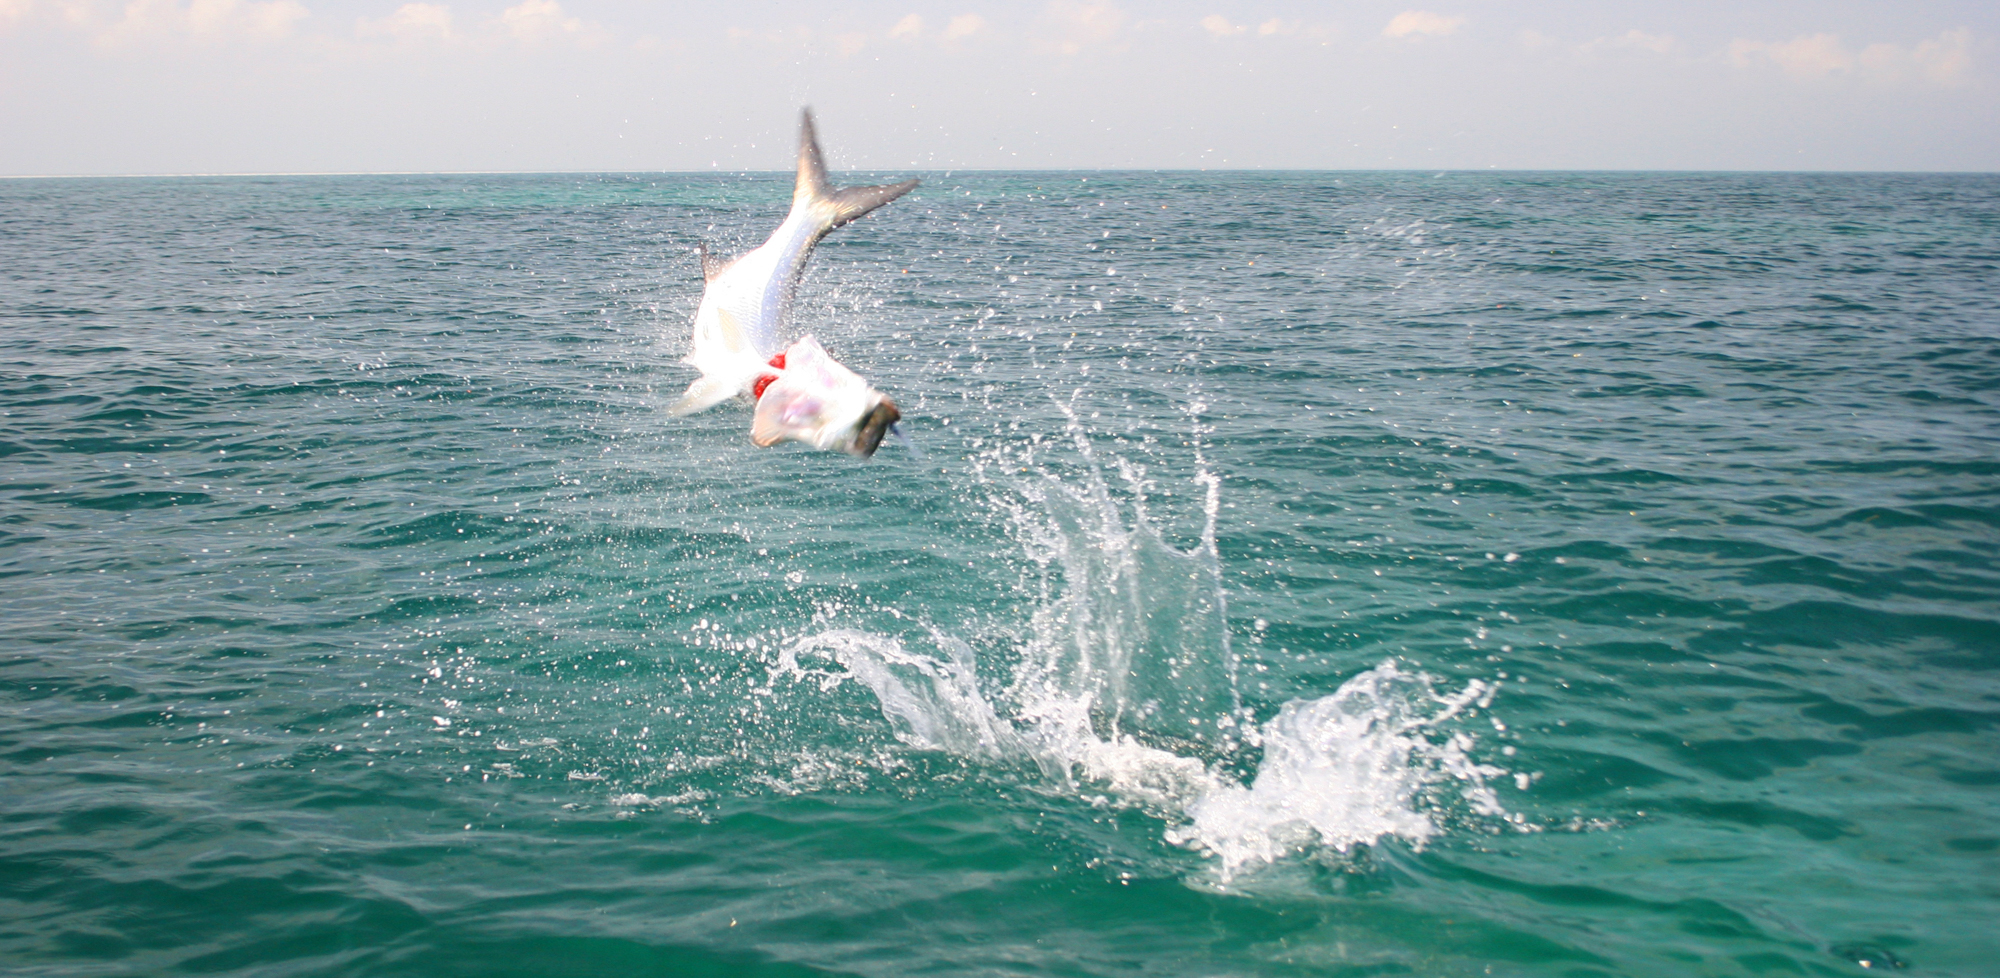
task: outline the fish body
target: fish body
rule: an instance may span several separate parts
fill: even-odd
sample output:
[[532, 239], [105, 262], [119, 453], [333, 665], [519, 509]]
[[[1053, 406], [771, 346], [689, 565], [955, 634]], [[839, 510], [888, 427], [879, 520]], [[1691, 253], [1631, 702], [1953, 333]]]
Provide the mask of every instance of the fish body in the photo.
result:
[[[692, 349], [682, 360], [702, 372], [670, 410], [676, 415], [700, 411], [735, 396], [751, 394], [762, 377], [782, 376], [787, 368], [773, 366], [774, 358], [790, 364], [795, 344], [788, 349], [779, 340], [806, 263], [817, 243], [829, 232], [907, 193], [919, 180], [879, 186], [833, 188], [827, 177], [810, 110], [802, 114], [794, 197], [788, 216], [764, 244], [730, 261], [719, 260], [702, 249], [705, 289], [694, 320]], [[827, 355], [816, 341], [799, 353], [800, 375], [776, 384], [791, 410], [775, 413], [762, 430], [777, 440], [798, 440], [824, 448], [837, 448], [867, 455], [882, 438], [879, 426], [869, 440], [866, 423], [881, 416], [875, 409], [889, 401]], [[808, 400], [818, 405], [810, 425], [800, 413]], [[859, 396], [852, 388], [856, 381], [873, 396]], [[809, 383], [831, 385], [815, 393]], [[752, 431], [759, 444], [770, 443]]]

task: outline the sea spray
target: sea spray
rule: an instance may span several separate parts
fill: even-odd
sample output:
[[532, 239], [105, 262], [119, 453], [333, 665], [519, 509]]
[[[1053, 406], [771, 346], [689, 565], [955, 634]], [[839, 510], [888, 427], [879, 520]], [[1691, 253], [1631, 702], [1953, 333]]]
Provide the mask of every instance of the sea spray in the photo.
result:
[[[947, 656], [936, 658], [910, 652], [897, 638], [850, 629], [834, 629], [799, 638], [781, 650], [774, 674], [797, 678], [816, 677], [827, 689], [843, 680], [853, 680], [871, 690], [899, 738], [911, 746], [994, 760], [1019, 752], [1015, 733], [978, 691], [971, 648], [961, 641], [934, 631], [933, 636]], [[800, 665], [799, 656], [813, 653], [838, 663], [843, 672], [811, 669]]]
[[1193, 800], [1185, 809], [1188, 822], [1167, 831], [1171, 841], [1209, 852], [1220, 858], [1225, 879], [1244, 866], [1273, 861], [1304, 846], [1328, 846], [1341, 851], [1391, 835], [1422, 845], [1440, 830], [1421, 795], [1440, 782], [1459, 782], [1462, 796], [1479, 815], [1506, 815], [1487, 781], [1508, 772], [1472, 760], [1466, 752], [1474, 745], [1469, 733], [1445, 731], [1443, 724], [1471, 707], [1489, 705], [1496, 688], [1475, 679], [1455, 694], [1439, 694], [1430, 675], [1404, 672], [1394, 660], [1387, 660], [1345, 682], [1333, 695], [1287, 702], [1262, 728], [1263, 758], [1250, 785], [1224, 785]]
[[[850, 680], [870, 690], [901, 742], [984, 762], [1031, 761], [1050, 779], [1074, 789], [1085, 784], [1165, 818], [1168, 842], [1215, 856], [1222, 879], [1298, 851], [1326, 846], [1341, 852], [1391, 835], [1422, 845], [1441, 831], [1440, 812], [1465, 806], [1476, 815], [1507, 818], [1488, 782], [1508, 772], [1473, 760], [1474, 737], [1450, 722], [1491, 702], [1497, 687], [1475, 680], [1454, 692], [1390, 659], [1351, 678], [1330, 696], [1285, 702], [1265, 723], [1255, 724], [1240, 697], [1216, 540], [1221, 480], [1204, 469], [1195, 476], [1203, 494], [1200, 542], [1183, 550], [1170, 544], [1147, 510], [1144, 472], [1124, 459], [1111, 460], [1120, 485], [1114, 488], [1087, 437], [1071, 429], [1079, 464], [1063, 472], [1034, 458], [988, 456], [979, 471], [995, 475], [992, 503], [1005, 517], [1033, 571], [1029, 620], [1006, 663], [990, 663], [983, 678], [972, 646], [939, 627], [926, 624], [930, 650], [914, 649], [904, 639], [853, 628], [827, 628], [795, 639], [780, 649], [771, 678], [818, 682], [825, 690]], [[1247, 785], [1234, 773], [1254, 763]]]
[[998, 500], [1026, 554], [1038, 569], [1038, 599], [1008, 695], [1044, 728], [1059, 728], [1092, 740], [1116, 741], [1131, 735], [1217, 756], [1236, 749], [1242, 709], [1214, 533], [1220, 481], [1203, 471], [1204, 528], [1199, 545], [1185, 551], [1168, 543], [1147, 511], [1144, 473], [1123, 458], [1113, 460], [1129, 500], [1121, 507], [1086, 437], [1071, 432], [1084, 465], [1073, 482], [1044, 469], [1012, 483]]

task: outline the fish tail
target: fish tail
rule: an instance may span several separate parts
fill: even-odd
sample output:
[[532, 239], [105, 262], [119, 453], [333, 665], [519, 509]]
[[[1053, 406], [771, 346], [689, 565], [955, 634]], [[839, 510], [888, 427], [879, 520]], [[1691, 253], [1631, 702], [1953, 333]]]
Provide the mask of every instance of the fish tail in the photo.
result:
[[821, 224], [821, 234], [852, 221], [900, 197], [919, 184], [920, 180], [914, 179], [895, 184], [834, 188], [828, 177], [810, 109], [802, 112], [798, 157], [798, 171], [793, 204], [794, 209], [805, 207], [814, 211]]

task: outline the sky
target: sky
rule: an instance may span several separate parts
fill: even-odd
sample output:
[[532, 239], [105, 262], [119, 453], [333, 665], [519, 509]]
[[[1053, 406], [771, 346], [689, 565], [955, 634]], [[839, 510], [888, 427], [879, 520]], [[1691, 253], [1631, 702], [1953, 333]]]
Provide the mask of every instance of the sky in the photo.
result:
[[1557, 2], [1205, 0], [1152, 3], [1067, 0], [646, 3], [618, 0], [0, 0], [0, 176], [217, 173], [782, 170], [789, 167], [797, 108], [811, 104], [835, 168], [878, 171], [970, 169], [1564, 169], [2000, 171], [2000, 2]]

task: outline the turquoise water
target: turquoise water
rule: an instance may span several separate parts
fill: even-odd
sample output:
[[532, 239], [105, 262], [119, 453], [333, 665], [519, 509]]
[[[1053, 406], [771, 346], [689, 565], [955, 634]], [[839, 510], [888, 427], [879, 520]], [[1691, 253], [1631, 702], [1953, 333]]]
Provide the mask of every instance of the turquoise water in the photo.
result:
[[917, 451], [889, 444], [873, 460], [749, 445], [746, 408], [669, 418], [699, 284], [694, 244], [752, 247], [776, 224], [790, 191], [783, 175], [356, 177], [0, 182], [0, 959], [27, 975], [1712, 975], [1993, 974], [2000, 871], [2000, 177], [1870, 175], [933, 173], [915, 194], [827, 239], [800, 300], [798, 323], [898, 401]]

